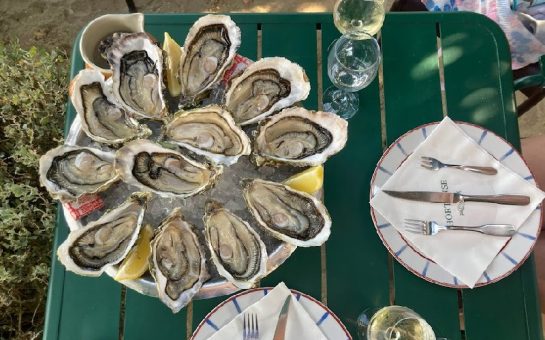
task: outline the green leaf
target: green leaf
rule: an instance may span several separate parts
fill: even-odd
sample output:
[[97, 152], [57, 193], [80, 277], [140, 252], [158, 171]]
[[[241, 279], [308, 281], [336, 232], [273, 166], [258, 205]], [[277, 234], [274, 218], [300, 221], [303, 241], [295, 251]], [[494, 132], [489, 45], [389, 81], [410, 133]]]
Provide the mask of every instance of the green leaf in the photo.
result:
[[47, 51], [36, 46], [24, 51], [17, 42], [9, 43], [0, 43], [0, 141], [0, 247], [0, 321], [0, 338], [35, 338], [43, 326], [44, 308], [49, 269], [56, 205], [39, 183], [38, 162], [40, 155], [62, 142], [65, 106], [67, 99], [68, 61], [64, 52], [60, 50]]

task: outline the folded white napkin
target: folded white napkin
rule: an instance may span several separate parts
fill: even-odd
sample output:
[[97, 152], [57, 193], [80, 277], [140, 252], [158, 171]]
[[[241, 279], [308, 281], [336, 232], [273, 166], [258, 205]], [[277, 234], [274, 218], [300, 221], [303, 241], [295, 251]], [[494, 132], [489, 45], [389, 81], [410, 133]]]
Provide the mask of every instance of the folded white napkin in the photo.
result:
[[269, 340], [273, 339], [280, 312], [287, 296], [291, 296], [291, 299], [286, 326], [285, 339], [310, 340], [314, 340], [327, 339], [305, 310], [293, 296], [290, 291], [282, 281], [277, 286], [261, 299], [247, 308], [213, 335], [209, 340], [240, 339], [243, 333], [243, 315], [246, 313], [254, 313], [258, 315], [259, 325], [260, 340]]
[[[433, 236], [420, 235], [404, 231], [404, 218], [432, 220], [440, 224], [447, 224], [449, 219], [453, 225], [476, 225], [496, 223], [511, 224], [518, 229], [545, 197], [542, 191], [503, 165], [467, 135], [450, 119], [446, 117], [383, 185], [382, 190], [411, 191], [460, 192], [464, 194], [517, 194], [530, 196], [530, 204], [525, 206], [514, 206], [475, 202], [465, 202], [462, 213], [458, 204], [449, 205], [412, 201], [392, 197], [381, 191], [377, 192], [370, 202], [372, 207], [391, 223], [403, 236], [423, 254], [435, 262], [468, 286], [472, 288], [509, 238], [485, 235], [467, 231], [445, 231]], [[492, 176], [445, 168], [438, 171], [428, 170], [420, 166], [420, 156], [434, 157], [445, 163], [481, 166], [491, 166], [497, 169], [498, 173]]]

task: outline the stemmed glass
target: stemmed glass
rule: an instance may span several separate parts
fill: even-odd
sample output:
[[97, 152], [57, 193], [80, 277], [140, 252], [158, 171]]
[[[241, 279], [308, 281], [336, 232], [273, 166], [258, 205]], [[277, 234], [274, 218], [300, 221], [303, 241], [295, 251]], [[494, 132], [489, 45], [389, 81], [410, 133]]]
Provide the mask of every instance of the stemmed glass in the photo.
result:
[[358, 111], [359, 103], [358, 96], [354, 93], [364, 88], [370, 84], [376, 76], [381, 58], [379, 45], [374, 37], [361, 32], [357, 39], [353, 39], [352, 35], [349, 33], [342, 36], [331, 44], [328, 56], [328, 74], [329, 78], [335, 87], [328, 88], [324, 93], [323, 101], [325, 110], [339, 114], [342, 118], [349, 119]]
[[349, 119], [358, 111], [359, 103], [358, 96], [354, 93], [369, 85], [376, 75], [380, 61], [380, 49], [378, 43], [372, 36], [379, 31], [384, 20], [384, 0], [340, 0], [336, 4], [333, 13], [335, 25], [343, 35], [330, 46], [328, 57], [328, 76], [335, 87], [328, 88], [324, 93], [324, 109], [338, 114], [345, 119]]
[[363, 34], [375, 35], [381, 28], [385, 17], [384, 0], [339, 0], [335, 5], [333, 13], [335, 26], [342, 34], [349, 33], [356, 37]]
[[358, 320], [358, 334], [360, 339], [373, 340], [437, 340], [432, 328], [421, 316], [409, 308], [401, 306], [388, 306], [377, 310], [375, 309], [370, 309], [361, 314]]

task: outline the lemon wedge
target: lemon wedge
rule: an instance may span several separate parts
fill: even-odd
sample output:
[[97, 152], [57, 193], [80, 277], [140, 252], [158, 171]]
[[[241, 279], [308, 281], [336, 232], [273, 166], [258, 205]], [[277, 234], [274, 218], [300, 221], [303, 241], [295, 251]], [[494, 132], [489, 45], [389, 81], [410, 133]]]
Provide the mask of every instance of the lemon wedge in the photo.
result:
[[149, 265], [148, 260], [151, 254], [150, 242], [153, 235], [153, 230], [150, 225], [146, 225], [142, 230], [136, 243], [133, 249], [129, 252], [127, 256], [121, 264], [117, 273], [114, 279], [117, 281], [132, 280], [139, 278], [148, 270]]
[[323, 184], [324, 169], [322, 165], [312, 167], [287, 179], [285, 182], [285, 184], [292, 188], [296, 190], [305, 192], [311, 194], [315, 193], [322, 188]]
[[180, 60], [182, 49], [170, 35], [165, 31], [164, 36], [163, 49], [166, 54], [165, 60], [167, 88], [171, 96], [175, 97], [181, 94], [181, 87], [180, 83], [178, 79], [178, 72]]

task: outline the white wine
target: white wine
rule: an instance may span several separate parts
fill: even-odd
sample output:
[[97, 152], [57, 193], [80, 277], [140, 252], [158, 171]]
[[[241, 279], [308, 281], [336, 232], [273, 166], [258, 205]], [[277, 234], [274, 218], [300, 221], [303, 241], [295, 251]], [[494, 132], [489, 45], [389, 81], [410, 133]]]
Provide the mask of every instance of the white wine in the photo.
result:
[[406, 307], [396, 306], [389, 306], [381, 309], [371, 318], [367, 331], [367, 338], [370, 340], [436, 340], [435, 335], [430, 325], [416, 313]]
[[336, 3], [333, 14], [335, 25], [340, 32], [344, 34], [349, 33], [356, 39], [360, 36], [364, 36], [364, 34], [374, 35], [381, 29], [384, 19], [385, 13], [383, 0], [340, 0]]

